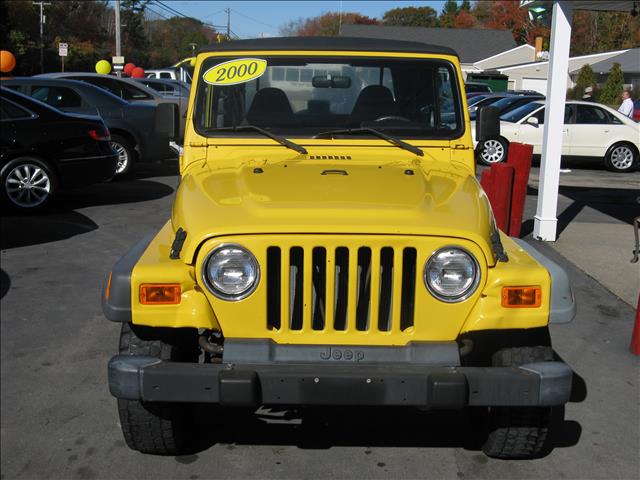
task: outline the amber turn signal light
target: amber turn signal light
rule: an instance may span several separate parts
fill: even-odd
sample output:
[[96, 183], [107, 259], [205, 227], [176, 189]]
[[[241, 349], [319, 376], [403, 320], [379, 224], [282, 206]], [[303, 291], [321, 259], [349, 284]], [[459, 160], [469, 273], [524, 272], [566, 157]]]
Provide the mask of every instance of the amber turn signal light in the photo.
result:
[[106, 287], [105, 292], [105, 299], [108, 300], [109, 300], [110, 295], [110, 291], [112, 276], [112, 272], [110, 272], [108, 278]]
[[180, 284], [143, 284], [140, 286], [139, 295], [140, 303], [144, 305], [156, 305], [179, 304], [181, 295], [181, 288]]
[[541, 287], [503, 287], [502, 292], [502, 307], [509, 308], [533, 308], [540, 307], [541, 303]]

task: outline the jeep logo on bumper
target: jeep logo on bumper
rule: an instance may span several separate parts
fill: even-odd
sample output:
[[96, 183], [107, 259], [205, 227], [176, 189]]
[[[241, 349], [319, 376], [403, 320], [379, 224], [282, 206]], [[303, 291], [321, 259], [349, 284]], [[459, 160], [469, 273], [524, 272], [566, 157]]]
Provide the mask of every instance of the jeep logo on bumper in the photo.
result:
[[320, 353], [320, 358], [323, 360], [342, 360], [358, 362], [364, 359], [365, 354], [363, 350], [341, 349], [328, 347]]

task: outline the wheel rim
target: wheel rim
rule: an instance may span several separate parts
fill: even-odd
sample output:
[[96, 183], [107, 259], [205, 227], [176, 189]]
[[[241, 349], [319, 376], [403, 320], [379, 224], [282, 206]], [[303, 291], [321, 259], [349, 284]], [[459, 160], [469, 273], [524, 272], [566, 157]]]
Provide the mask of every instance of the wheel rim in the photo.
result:
[[634, 157], [633, 152], [630, 147], [624, 146], [618, 146], [612, 151], [610, 159], [611, 163], [613, 167], [619, 170], [627, 169], [631, 167], [633, 163]]
[[12, 169], [7, 176], [5, 182], [5, 190], [9, 199], [15, 204], [24, 208], [34, 208], [44, 203], [50, 195], [51, 189], [51, 179], [45, 170], [36, 164], [26, 163], [17, 166]]
[[482, 146], [481, 155], [482, 160], [488, 163], [497, 163], [502, 161], [505, 153], [505, 149], [503, 145], [500, 141], [496, 140], [486, 140]]
[[122, 144], [115, 142], [110, 142], [110, 144], [113, 149], [118, 154], [118, 158], [117, 165], [115, 173], [120, 174], [126, 170], [129, 163], [129, 157], [128, 153], [126, 149]]

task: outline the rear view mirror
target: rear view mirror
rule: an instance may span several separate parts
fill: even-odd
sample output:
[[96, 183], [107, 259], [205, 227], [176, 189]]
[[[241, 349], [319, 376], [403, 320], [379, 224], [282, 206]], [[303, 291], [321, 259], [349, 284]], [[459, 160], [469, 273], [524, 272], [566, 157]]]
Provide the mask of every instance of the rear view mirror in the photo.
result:
[[476, 115], [476, 141], [480, 142], [492, 138], [500, 137], [500, 124], [499, 111], [496, 107], [486, 106], [478, 108]]
[[346, 76], [319, 75], [312, 78], [312, 83], [313, 87], [318, 88], [349, 88], [351, 85], [351, 78]]
[[157, 105], [155, 130], [159, 132], [166, 133], [170, 139], [177, 139], [179, 136], [179, 111], [177, 103], [162, 103]]
[[325, 75], [322, 75], [318, 76], [314, 76], [312, 79], [312, 86], [316, 88], [329, 88], [331, 84], [331, 79], [329, 76]]
[[333, 76], [331, 79], [331, 87], [334, 88], [349, 88], [351, 85], [351, 78], [347, 76]]

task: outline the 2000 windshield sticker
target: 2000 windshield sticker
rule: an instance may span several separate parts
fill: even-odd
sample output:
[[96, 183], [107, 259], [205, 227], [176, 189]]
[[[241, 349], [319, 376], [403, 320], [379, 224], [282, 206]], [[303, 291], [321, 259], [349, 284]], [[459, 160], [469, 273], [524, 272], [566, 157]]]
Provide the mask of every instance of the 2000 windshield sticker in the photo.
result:
[[212, 85], [232, 85], [245, 83], [260, 77], [264, 74], [267, 66], [267, 61], [263, 59], [249, 58], [242, 58], [221, 63], [207, 70], [203, 76], [205, 82]]

